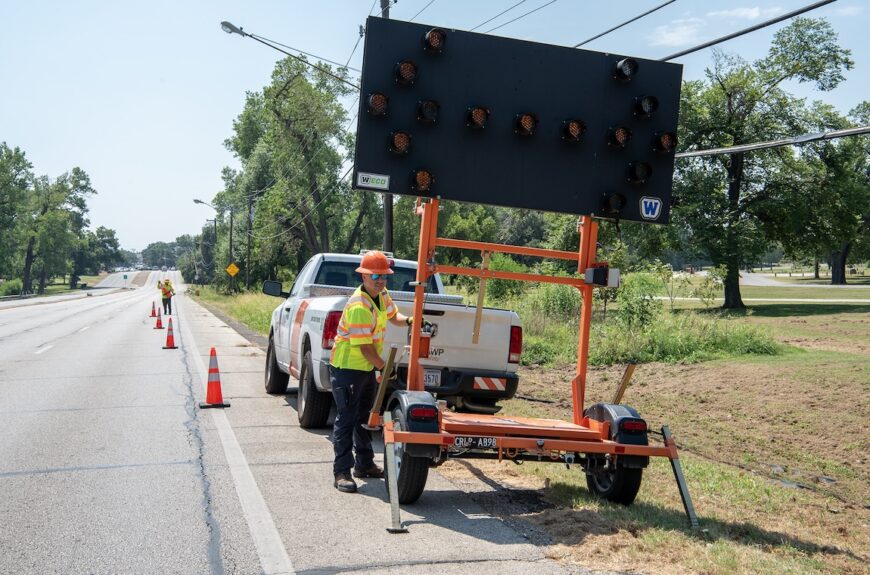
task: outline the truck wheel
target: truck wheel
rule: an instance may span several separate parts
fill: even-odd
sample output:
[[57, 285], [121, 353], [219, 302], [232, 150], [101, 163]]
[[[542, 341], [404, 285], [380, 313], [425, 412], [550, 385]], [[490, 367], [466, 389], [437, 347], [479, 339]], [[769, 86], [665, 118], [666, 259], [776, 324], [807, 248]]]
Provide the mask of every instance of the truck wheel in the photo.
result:
[[587, 484], [589, 491], [607, 500], [629, 506], [635, 499], [641, 485], [643, 468], [622, 468], [614, 470], [600, 470], [586, 475]]
[[314, 382], [312, 362], [310, 350], [306, 350], [302, 362], [299, 378], [299, 389], [297, 399], [297, 410], [298, 420], [302, 428], [318, 428], [326, 426], [332, 404], [332, 397], [330, 393], [319, 392]]
[[[398, 498], [400, 504], [414, 503], [418, 500], [424, 489], [427, 480], [430, 460], [427, 458], [411, 456], [405, 452], [403, 443], [394, 443], [393, 447], [398, 467], [397, 482]], [[397, 408], [392, 411], [394, 430], [408, 429], [402, 409]], [[386, 482], [389, 490], [389, 466], [385, 464]]]
[[289, 379], [289, 375], [281, 371], [278, 365], [274, 349], [273, 338], [270, 336], [268, 345], [265, 369], [265, 391], [270, 394], [285, 394], [287, 390]]

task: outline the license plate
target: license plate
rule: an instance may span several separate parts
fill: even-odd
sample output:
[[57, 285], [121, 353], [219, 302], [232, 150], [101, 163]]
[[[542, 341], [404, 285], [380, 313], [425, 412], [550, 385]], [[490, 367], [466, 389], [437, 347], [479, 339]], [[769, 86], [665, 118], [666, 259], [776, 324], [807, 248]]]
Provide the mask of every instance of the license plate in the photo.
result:
[[478, 449], [497, 448], [497, 441], [495, 437], [458, 436], [454, 438], [453, 446], [457, 448], [468, 449]]
[[429, 386], [440, 387], [441, 381], [441, 370], [424, 370], [424, 386]]

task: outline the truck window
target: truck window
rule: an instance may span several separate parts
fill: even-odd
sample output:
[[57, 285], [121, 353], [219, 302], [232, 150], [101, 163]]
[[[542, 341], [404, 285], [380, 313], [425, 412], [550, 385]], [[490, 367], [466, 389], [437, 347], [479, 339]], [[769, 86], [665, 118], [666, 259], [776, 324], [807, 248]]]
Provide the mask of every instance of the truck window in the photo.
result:
[[306, 276], [310, 268], [313, 264], [313, 260], [310, 260], [302, 269], [297, 276], [295, 281], [289, 293], [290, 297], [295, 296], [302, 286], [302, 282], [298, 280]]
[[[349, 287], [355, 288], [361, 284], [361, 275], [354, 270], [360, 265], [356, 262], [323, 261], [313, 283], [327, 285]], [[413, 291], [414, 287], [409, 284], [416, 280], [416, 269], [398, 266], [393, 268], [394, 273], [388, 277], [387, 286], [388, 291]], [[428, 281], [427, 293], [439, 293], [434, 277], [430, 277]]]

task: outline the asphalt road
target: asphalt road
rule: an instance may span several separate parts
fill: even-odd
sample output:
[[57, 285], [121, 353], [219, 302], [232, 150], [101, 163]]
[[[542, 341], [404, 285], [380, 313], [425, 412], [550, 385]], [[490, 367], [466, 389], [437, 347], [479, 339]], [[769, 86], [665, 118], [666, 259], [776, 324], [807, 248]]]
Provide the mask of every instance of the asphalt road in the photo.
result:
[[[102, 295], [35, 305], [0, 308], [0, 568], [0, 573], [177, 573], [181, 574], [266, 573], [403, 573], [547, 574], [588, 572], [580, 568], [569, 569], [544, 558], [541, 547], [532, 544], [522, 530], [488, 514], [467, 492], [468, 486], [458, 487], [433, 472], [421, 501], [402, 510], [410, 534], [387, 534], [390, 516], [383, 480], [362, 481], [359, 494], [340, 494], [332, 487], [330, 430], [308, 431], [298, 428], [294, 396], [268, 396], [262, 389], [263, 352], [186, 296], [178, 274], [153, 272], [143, 288], [106, 292]], [[178, 291], [172, 316], [177, 350], [162, 350], [167, 331], [154, 330], [150, 303], [158, 300], [156, 280], [170, 274]], [[225, 410], [201, 410], [196, 406], [204, 399], [209, 347], [217, 349], [224, 398], [233, 405]]]

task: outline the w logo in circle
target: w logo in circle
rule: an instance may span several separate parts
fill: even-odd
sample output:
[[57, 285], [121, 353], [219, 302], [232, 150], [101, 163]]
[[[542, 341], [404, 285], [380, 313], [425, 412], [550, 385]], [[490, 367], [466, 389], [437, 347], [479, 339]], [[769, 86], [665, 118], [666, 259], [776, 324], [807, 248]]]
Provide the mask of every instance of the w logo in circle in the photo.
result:
[[640, 200], [640, 211], [641, 217], [647, 220], [654, 220], [658, 219], [661, 213], [662, 203], [661, 198], [651, 197], [642, 197]]

